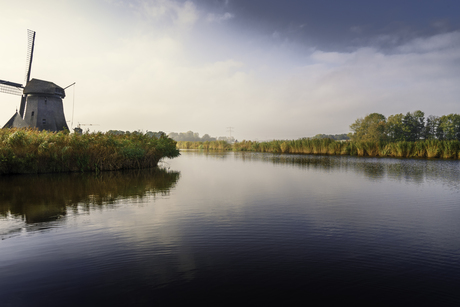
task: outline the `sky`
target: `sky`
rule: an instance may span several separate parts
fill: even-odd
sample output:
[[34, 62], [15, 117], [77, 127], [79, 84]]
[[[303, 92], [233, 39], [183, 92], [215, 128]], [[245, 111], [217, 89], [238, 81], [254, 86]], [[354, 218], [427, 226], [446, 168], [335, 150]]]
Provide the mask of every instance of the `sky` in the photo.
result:
[[[26, 63], [27, 29], [37, 31], [31, 77], [53, 82], [62, 87], [77, 83], [65, 91], [64, 110], [69, 126], [98, 131], [118, 130], [131, 131], [197, 132], [215, 137], [232, 135], [238, 140], [296, 139], [321, 134], [340, 134], [350, 132], [349, 127], [356, 119], [375, 112], [387, 116], [421, 110], [427, 115], [443, 115], [460, 112], [460, 0], [392, 0], [380, 1], [358, 0], [282, 0], [42, 0], [0, 1], [0, 79], [20, 83], [24, 82]], [[6, 123], [19, 106], [20, 97], [0, 92], [0, 125]]]

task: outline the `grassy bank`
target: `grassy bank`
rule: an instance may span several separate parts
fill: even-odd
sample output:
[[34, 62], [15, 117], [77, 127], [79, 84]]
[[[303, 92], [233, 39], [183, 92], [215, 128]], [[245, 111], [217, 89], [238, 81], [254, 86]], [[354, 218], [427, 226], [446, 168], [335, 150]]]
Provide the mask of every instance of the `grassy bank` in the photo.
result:
[[64, 132], [53, 133], [52, 132], [22, 129], [0, 129], [0, 174], [25, 173], [75, 172], [115, 170], [155, 167], [162, 157], [174, 158], [179, 155], [175, 141], [163, 135], [158, 138], [149, 136], [143, 133], [137, 132], [121, 135], [117, 135], [109, 133], [95, 133], [71, 134]]
[[433, 158], [458, 159], [460, 154], [460, 141], [454, 140], [447, 141], [433, 140], [426, 140], [414, 142], [353, 142], [349, 141], [345, 142], [335, 141], [331, 139], [300, 139], [298, 140], [276, 140], [268, 142], [262, 142], [244, 141], [232, 144], [223, 141], [201, 142], [178, 142], [177, 145], [179, 149], [193, 149], [233, 151], [249, 151], [258, 152], [281, 153], [316, 154], [366, 156], [414, 158], [412, 157], [425, 158]]

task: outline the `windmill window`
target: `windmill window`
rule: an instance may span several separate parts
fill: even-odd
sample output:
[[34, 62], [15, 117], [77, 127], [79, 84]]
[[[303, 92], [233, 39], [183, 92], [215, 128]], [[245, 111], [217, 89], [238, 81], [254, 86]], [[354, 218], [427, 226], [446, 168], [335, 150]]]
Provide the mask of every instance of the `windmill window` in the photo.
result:
[[43, 119], [42, 122], [42, 124], [46, 124], [46, 119]]
[[32, 111], [31, 116], [34, 116], [34, 111]]

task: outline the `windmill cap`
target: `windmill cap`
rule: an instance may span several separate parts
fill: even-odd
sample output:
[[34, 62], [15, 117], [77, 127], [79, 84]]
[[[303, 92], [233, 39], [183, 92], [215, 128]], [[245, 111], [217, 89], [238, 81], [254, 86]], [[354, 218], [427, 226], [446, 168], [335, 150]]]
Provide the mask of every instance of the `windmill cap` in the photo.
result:
[[65, 93], [64, 89], [55, 84], [51, 82], [37, 79], [31, 79], [27, 84], [24, 89], [24, 95], [31, 94], [52, 95], [56, 95], [62, 97], [60, 98], [65, 98]]

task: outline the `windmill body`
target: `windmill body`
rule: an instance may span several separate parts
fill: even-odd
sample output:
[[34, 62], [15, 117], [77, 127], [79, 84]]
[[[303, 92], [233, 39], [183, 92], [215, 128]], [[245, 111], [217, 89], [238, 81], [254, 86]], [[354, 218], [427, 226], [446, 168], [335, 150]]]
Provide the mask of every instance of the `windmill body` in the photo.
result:
[[27, 127], [57, 132], [65, 129], [69, 130], [65, 118], [62, 99], [65, 97], [65, 90], [52, 82], [36, 79], [29, 80], [33, 53], [33, 49], [35, 36], [35, 32], [29, 30], [29, 37], [28, 68], [25, 86], [12, 82], [0, 80], [0, 92], [11, 94], [22, 95], [19, 113], [17, 111], [9, 121], [5, 124], [3, 128], [23, 128]]
[[32, 128], [37, 128], [41, 130], [58, 131], [66, 129], [69, 130], [65, 119], [62, 100], [65, 96], [65, 92], [64, 89], [51, 82], [35, 79], [31, 79], [24, 89], [24, 94], [26, 97], [25, 110], [24, 108], [23, 120]]

